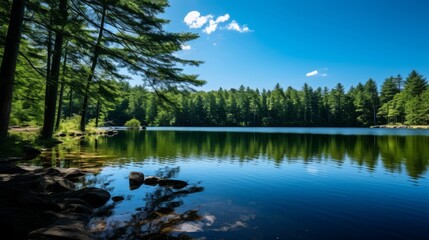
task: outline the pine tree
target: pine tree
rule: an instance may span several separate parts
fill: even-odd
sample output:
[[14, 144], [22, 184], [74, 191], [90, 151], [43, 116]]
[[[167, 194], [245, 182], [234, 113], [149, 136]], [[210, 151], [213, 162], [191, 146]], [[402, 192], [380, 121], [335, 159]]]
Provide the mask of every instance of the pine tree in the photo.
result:
[[0, 70], [0, 138], [4, 138], [7, 136], [11, 110], [15, 76], [16, 67], [21, 37], [21, 33], [25, 10], [26, 0], [14, 0], [11, 7], [9, 24], [4, 47], [4, 52], [2, 56], [2, 60]]

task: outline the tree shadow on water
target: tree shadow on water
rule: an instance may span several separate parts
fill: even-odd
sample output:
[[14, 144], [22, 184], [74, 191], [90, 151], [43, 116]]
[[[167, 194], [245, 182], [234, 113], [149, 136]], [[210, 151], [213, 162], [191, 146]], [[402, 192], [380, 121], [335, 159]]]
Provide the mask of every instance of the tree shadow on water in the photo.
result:
[[[197, 185], [188, 186], [178, 189], [171, 186], [161, 186], [157, 185], [154, 190], [146, 193], [143, 199], [144, 206], [138, 208], [131, 215], [123, 216], [124, 220], [119, 216], [114, 216], [115, 220], [113, 222], [108, 220], [114, 213], [114, 209], [117, 203], [107, 205], [96, 212], [89, 226], [90, 230], [95, 238], [100, 239], [191, 239], [193, 238], [185, 233], [195, 231], [185, 229], [190, 226], [200, 226], [196, 222], [202, 221], [204, 217], [200, 215], [196, 209], [179, 212], [178, 209], [184, 205], [184, 197], [194, 193], [202, 192], [204, 188]], [[160, 179], [175, 177], [181, 168], [162, 168], [155, 173]]]

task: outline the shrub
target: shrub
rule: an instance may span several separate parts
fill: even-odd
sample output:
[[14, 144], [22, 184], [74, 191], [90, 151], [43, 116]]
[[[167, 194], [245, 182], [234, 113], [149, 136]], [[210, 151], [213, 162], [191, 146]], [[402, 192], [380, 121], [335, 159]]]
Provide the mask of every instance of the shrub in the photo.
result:
[[141, 122], [138, 120], [134, 118], [130, 120], [125, 123], [125, 126], [129, 128], [135, 129], [139, 129], [141, 126]]
[[75, 131], [79, 131], [80, 121], [80, 116], [78, 115], [73, 115], [73, 117], [61, 120], [61, 122], [58, 131], [59, 132], [67, 133]]

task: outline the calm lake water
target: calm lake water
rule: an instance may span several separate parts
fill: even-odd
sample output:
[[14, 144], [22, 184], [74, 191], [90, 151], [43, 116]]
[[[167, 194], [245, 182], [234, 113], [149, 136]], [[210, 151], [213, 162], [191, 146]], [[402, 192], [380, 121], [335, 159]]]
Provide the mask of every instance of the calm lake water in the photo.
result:
[[[149, 233], [161, 230], [166, 235], [187, 239], [408, 239], [429, 239], [429, 130], [392, 129], [313, 128], [149, 128], [145, 131], [121, 131], [114, 137], [88, 137], [83, 140], [69, 139], [51, 151], [47, 151], [33, 163], [44, 166], [79, 167], [94, 171], [81, 185], [106, 188], [114, 196], [123, 196], [126, 200], [116, 203], [111, 202], [93, 218], [90, 228], [99, 238], [122, 239], [148, 238]], [[140, 171], [147, 175], [183, 180], [189, 183], [188, 187], [178, 190], [164, 187], [143, 185], [134, 191], [129, 189], [128, 175], [132, 171]]]

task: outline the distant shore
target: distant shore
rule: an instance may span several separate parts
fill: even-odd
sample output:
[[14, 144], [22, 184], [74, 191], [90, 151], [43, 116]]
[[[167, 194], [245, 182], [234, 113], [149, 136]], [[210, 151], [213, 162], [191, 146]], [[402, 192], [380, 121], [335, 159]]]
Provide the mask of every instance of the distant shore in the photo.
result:
[[429, 129], [429, 125], [375, 125], [370, 127], [371, 128], [384, 128], [401, 129]]

